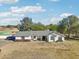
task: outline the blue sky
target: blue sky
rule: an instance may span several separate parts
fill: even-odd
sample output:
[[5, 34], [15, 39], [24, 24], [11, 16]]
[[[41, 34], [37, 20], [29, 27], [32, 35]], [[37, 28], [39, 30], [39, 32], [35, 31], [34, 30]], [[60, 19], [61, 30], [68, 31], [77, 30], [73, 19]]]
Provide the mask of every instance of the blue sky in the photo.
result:
[[51, 24], [56, 24], [63, 18], [71, 15], [75, 15], [79, 17], [79, 5], [78, 7], [79, 3], [79, 0], [0, 0], [0, 25], [15, 25], [19, 23], [19, 21], [23, 19], [23, 17], [31, 17], [33, 20], [33, 22], [40, 22], [44, 24], [48, 24], [53, 23]]

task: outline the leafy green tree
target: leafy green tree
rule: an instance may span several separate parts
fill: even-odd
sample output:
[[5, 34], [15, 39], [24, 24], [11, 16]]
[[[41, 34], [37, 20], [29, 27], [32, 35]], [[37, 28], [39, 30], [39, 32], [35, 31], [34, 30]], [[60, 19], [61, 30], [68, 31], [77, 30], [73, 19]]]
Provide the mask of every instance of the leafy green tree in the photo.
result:
[[22, 23], [18, 25], [18, 29], [21, 31], [26, 31], [31, 30], [32, 23], [32, 19], [28, 17], [24, 17], [24, 19], [19, 22]]
[[48, 30], [49, 29], [51, 31], [57, 31], [57, 27], [59, 26], [56, 25], [50, 24], [46, 26]]
[[79, 22], [79, 18], [77, 16], [73, 15], [70, 16], [66, 17], [68, 18], [63, 18], [63, 20], [59, 22], [58, 26], [59, 24], [58, 31], [60, 31], [62, 33], [68, 33], [69, 38], [71, 33], [75, 33], [79, 31], [78, 28]]
[[42, 24], [40, 22], [32, 25], [32, 30], [36, 30], [34, 31], [41, 30], [46, 30], [46, 26]]
[[63, 18], [63, 20], [59, 21], [58, 28], [58, 32], [63, 33], [63, 34], [66, 33], [67, 33], [68, 28], [67, 30], [68, 25], [67, 22], [67, 18]]

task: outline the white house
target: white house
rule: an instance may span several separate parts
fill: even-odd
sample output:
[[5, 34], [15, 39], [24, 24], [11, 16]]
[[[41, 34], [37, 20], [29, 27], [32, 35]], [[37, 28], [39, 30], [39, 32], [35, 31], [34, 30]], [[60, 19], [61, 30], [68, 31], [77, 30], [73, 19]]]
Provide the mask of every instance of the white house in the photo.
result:
[[35, 40], [44, 41], [51, 42], [56, 41], [54, 42], [61, 40], [59, 41], [64, 41], [65, 37], [64, 39], [64, 35], [55, 33], [52, 31], [19, 31], [21, 32], [17, 32], [15, 35], [17, 40], [18, 39], [31, 40]]
[[64, 41], [65, 40], [65, 36], [61, 34], [53, 33], [49, 35], [48, 38], [48, 42], [53, 42], [56, 41], [54, 42], [60, 41]]

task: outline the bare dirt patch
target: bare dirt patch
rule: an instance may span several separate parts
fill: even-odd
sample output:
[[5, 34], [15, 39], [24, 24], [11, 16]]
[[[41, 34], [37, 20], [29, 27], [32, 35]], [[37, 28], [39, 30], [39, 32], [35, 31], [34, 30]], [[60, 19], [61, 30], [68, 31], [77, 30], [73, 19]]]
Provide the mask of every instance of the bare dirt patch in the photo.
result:
[[79, 49], [78, 43], [79, 45], [78, 41], [68, 41], [56, 43], [55, 42], [51, 43], [43, 42], [39, 42], [35, 41], [37, 42], [15, 42], [8, 44], [7, 45], [2, 47], [1, 50], [2, 48], [2, 52], [0, 54], [0, 59], [79, 59], [79, 53], [77, 52], [79, 52], [78, 48]]

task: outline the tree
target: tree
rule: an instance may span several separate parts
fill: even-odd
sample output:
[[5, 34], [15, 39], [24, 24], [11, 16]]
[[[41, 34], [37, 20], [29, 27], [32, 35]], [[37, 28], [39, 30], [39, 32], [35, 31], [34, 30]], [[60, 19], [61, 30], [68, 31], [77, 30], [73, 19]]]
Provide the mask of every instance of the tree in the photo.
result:
[[67, 18], [63, 18], [63, 20], [59, 21], [58, 26], [58, 32], [62, 33], [64, 33], [62, 34], [67, 33], [67, 26], [68, 28], [67, 22]]
[[42, 24], [39, 22], [32, 25], [32, 30], [36, 30], [34, 31], [41, 30], [46, 30], [46, 26]]
[[21, 31], [26, 31], [31, 30], [32, 23], [32, 19], [28, 17], [24, 17], [24, 19], [19, 22], [22, 24], [18, 24], [18, 29]]
[[17, 28], [17, 25], [6, 25], [7, 28], [13, 28], [11, 27], [16, 28]]
[[46, 26], [48, 30], [49, 29], [51, 31], [57, 31], [57, 27], [59, 26], [56, 25], [50, 24]]
[[59, 24], [58, 30], [63, 33], [68, 33], [69, 38], [70, 36], [70, 34], [74, 32], [75, 34], [78, 30], [79, 20], [79, 18], [74, 15], [70, 15], [72, 16], [68, 16], [67, 18], [63, 18], [63, 20], [59, 22], [58, 26]]

